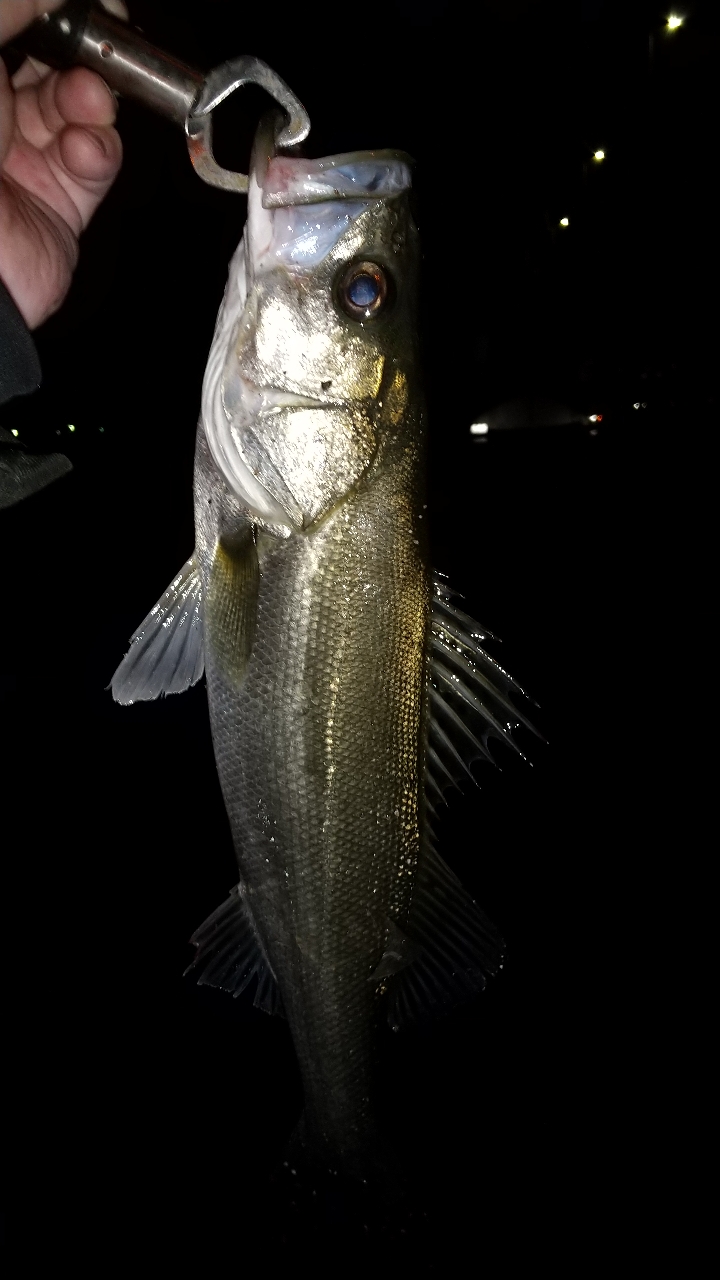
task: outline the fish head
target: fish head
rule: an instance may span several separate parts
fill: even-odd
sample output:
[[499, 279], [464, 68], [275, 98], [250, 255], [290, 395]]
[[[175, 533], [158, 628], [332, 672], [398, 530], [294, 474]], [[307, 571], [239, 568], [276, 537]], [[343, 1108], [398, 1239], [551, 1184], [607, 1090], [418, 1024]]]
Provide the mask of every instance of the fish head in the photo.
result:
[[417, 367], [415, 303], [418, 254], [417, 235], [409, 210], [410, 158], [399, 152], [371, 151], [311, 160], [274, 154], [267, 126], [256, 139], [250, 176], [247, 225], [233, 261], [207, 368], [203, 392], [203, 417], [210, 450], [231, 491], [252, 519], [282, 535], [307, 530], [332, 510], [361, 480], [378, 457], [384, 439], [402, 420]]

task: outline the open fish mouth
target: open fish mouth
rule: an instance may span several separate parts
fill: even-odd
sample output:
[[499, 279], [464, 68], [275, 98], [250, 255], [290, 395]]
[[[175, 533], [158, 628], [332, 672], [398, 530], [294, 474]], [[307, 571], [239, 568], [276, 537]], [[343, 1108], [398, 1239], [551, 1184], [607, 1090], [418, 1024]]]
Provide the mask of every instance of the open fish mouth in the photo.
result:
[[371, 464], [378, 447], [377, 414], [385, 364], [380, 337], [369, 329], [351, 328], [358, 317], [337, 303], [334, 284], [339, 262], [350, 261], [365, 242], [371, 213], [381, 224], [378, 244], [399, 253], [398, 213], [384, 210], [410, 187], [410, 161], [399, 152], [372, 151], [309, 160], [275, 154], [272, 132], [262, 126], [256, 139], [249, 183], [247, 224], [229, 271], [228, 284], [212, 344], [203, 386], [202, 419], [210, 452], [229, 489], [249, 519], [283, 539], [315, 525], [356, 484]]

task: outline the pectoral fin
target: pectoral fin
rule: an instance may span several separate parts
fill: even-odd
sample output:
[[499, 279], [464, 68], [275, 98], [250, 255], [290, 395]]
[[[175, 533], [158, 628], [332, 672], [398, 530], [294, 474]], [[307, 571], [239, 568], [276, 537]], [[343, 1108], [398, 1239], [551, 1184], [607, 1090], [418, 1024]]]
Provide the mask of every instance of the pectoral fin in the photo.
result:
[[203, 617], [202, 581], [194, 555], [185, 564], [164, 594], [144, 620], [132, 640], [130, 649], [114, 674], [111, 684], [113, 699], [124, 706], [138, 701], [152, 700], [164, 695], [183, 692], [199, 680], [204, 670]]

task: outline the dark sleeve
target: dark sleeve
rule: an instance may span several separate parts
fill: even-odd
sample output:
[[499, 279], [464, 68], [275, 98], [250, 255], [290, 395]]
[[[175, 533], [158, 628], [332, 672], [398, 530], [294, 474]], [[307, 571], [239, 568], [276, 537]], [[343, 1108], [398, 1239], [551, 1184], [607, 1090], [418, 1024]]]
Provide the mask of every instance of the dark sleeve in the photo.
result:
[[15, 396], [31, 393], [39, 387], [41, 380], [41, 369], [35, 345], [30, 333], [4, 284], [0, 280], [0, 405]]

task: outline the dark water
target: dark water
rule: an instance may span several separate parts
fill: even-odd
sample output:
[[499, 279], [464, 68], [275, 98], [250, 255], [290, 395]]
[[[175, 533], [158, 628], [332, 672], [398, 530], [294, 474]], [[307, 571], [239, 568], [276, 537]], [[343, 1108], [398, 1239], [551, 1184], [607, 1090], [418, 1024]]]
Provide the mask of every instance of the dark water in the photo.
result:
[[[503, 772], [479, 771], [480, 792], [455, 799], [441, 825], [441, 849], [508, 940], [508, 966], [475, 1004], [384, 1046], [386, 1116], [422, 1187], [427, 1214], [364, 1240], [337, 1205], [322, 1224], [266, 1185], [302, 1104], [285, 1024], [182, 978], [190, 934], [235, 883], [235, 865], [212, 756], [204, 692], [121, 710], [104, 691], [131, 633], [192, 549], [191, 471], [201, 380], [228, 259], [240, 235], [245, 203], [199, 183], [173, 130], [125, 103], [120, 118], [127, 159], [119, 182], [86, 236], [73, 294], [37, 338], [46, 379], [39, 395], [3, 408], [2, 421], [35, 449], [64, 449], [76, 467], [71, 477], [3, 516], [2, 759], [7, 917], [6, 1018], [16, 1071], [9, 1105], [21, 1136], [13, 1179], [21, 1209], [9, 1232], [31, 1261], [39, 1248], [103, 1275], [114, 1261], [175, 1273], [200, 1256], [204, 1266], [307, 1257], [339, 1272], [392, 1259], [426, 1272], [457, 1269], [466, 1255], [493, 1275], [538, 1263], [575, 1276], [637, 1222], [637, 1189], [647, 1157], [658, 1058], [685, 1018], [672, 966], [658, 987], [654, 971], [671, 885], [651, 831], [653, 766], [664, 750], [644, 732], [654, 672], [651, 619], [668, 603], [660, 588], [685, 483], [677, 441], [714, 413], [710, 328], [700, 318], [710, 259], [705, 184], [709, 85], [718, 50], [702, 7], [683, 47], [647, 43], [661, 10], [636, 11], [619, 23], [606, 5], [533, 6], [480, 7], [471, 25], [463, 7], [394, 5], [336, 29], [323, 9], [281, 21], [225, 3], [134, 4], [146, 32], [204, 66], [239, 51], [255, 52], [276, 66], [310, 108], [315, 152], [397, 144], [417, 157], [418, 218], [424, 242], [423, 332], [433, 437], [428, 503], [435, 562], [504, 644], [496, 654], [542, 704], [537, 719], [551, 746], [532, 747], [533, 769], [503, 757]], [[548, 395], [601, 422], [470, 439], [469, 424], [502, 399]], [[218, 144], [226, 162], [248, 155], [230, 116]], [[604, 168], [589, 159], [599, 145], [608, 153]]]

